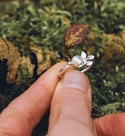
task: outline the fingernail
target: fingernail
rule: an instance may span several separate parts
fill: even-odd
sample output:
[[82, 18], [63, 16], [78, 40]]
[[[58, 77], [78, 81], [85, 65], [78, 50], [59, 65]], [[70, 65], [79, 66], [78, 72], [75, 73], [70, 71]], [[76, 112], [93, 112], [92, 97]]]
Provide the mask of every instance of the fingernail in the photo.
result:
[[83, 91], [87, 91], [89, 86], [89, 82], [87, 77], [82, 73], [78, 71], [74, 70], [67, 72], [64, 77], [62, 84], [62, 87], [67, 88], [72, 88], [79, 89]]

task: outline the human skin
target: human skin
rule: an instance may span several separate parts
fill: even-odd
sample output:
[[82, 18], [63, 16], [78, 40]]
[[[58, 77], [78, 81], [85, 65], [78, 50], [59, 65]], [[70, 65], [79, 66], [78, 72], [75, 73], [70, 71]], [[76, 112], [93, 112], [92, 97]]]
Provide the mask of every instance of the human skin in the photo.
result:
[[124, 130], [125, 122], [125, 114], [123, 113], [109, 115], [93, 120], [91, 118], [91, 88], [88, 77], [84, 74], [80, 72], [75, 70], [71, 70], [65, 73], [64, 77], [61, 80], [58, 75], [58, 71], [67, 63], [62, 62], [55, 65], [46, 72], [29, 88], [25, 92], [10, 103], [6, 109], [4, 109], [0, 116], [0, 136], [31, 136], [33, 129], [44, 115], [50, 107], [49, 127], [47, 136], [65, 136], [80, 136], [125, 136], [125, 128]]

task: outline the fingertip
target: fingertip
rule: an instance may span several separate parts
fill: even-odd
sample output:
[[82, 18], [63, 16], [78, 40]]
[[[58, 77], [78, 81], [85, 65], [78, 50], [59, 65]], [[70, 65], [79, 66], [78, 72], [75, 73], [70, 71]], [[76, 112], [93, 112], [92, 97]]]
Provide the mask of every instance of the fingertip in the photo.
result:
[[89, 85], [90, 85], [88, 77], [83, 73], [79, 72], [81, 71], [73, 70], [71, 70], [67, 72], [66, 73], [63, 79], [62, 84], [62, 88], [73, 88], [78, 89], [82, 91], [88, 91]]

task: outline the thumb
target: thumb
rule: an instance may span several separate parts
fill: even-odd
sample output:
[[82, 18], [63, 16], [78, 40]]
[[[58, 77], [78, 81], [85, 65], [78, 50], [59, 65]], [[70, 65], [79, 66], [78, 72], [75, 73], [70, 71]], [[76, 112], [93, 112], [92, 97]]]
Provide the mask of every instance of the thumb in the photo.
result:
[[66, 73], [63, 79], [58, 85], [55, 91], [51, 104], [50, 117], [49, 126], [48, 135], [55, 136], [80, 136], [84, 136], [82, 135], [89, 136], [93, 136], [92, 131], [92, 123], [90, 115], [91, 111], [91, 91], [89, 81], [87, 77], [85, 75], [78, 71], [73, 70]]

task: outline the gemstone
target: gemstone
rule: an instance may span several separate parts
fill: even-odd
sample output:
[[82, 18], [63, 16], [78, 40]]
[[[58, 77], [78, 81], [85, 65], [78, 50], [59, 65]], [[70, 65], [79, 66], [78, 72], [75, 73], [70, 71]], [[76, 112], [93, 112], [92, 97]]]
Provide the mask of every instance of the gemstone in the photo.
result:
[[75, 55], [74, 57], [73, 55], [72, 62], [75, 67], [79, 67], [83, 62], [83, 60], [81, 56], [77, 55]]

